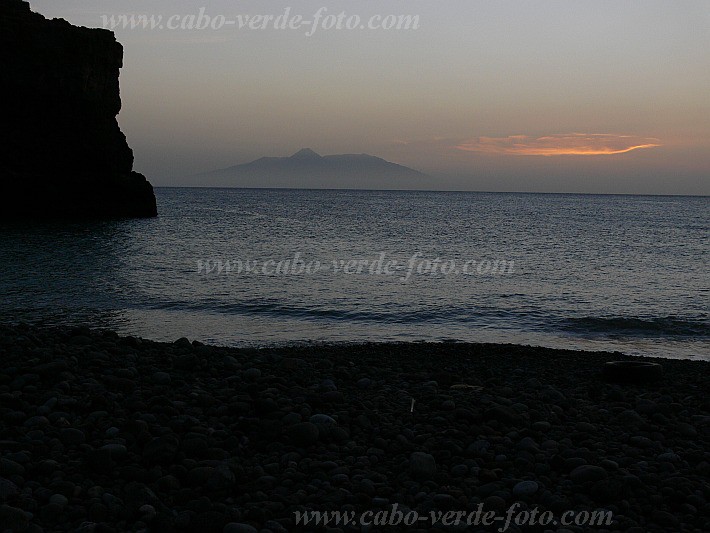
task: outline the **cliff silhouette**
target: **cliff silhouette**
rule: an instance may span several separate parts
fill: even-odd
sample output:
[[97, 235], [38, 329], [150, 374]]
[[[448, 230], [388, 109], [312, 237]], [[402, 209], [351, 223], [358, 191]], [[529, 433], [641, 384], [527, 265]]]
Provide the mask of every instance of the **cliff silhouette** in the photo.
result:
[[152, 186], [143, 175], [133, 171], [133, 153], [119, 127], [116, 117], [121, 107], [119, 91], [119, 71], [122, 66], [123, 49], [111, 31], [73, 26], [63, 19], [49, 20], [31, 11], [28, 3], [20, 0], [1, 0], [0, 5], [0, 143], [4, 155], [0, 160], [0, 218], [111, 217], [148, 217], [158, 215]]

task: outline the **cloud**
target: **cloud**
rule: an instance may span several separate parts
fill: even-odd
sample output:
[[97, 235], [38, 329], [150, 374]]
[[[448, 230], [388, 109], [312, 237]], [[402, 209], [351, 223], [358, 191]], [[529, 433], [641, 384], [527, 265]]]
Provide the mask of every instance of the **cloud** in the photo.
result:
[[493, 137], [480, 137], [463, 141], [455, 145], [458, 150], [493, 154], [543, 156], [574, 155], [590, 156], [595, 155], [609, 155], [625, 153], [635, 150], [662, 146], [657, 138], [648, 138], [626, 135], [575, 133], [570, 134], [556, 134], [534, 138], [526, 135], [515, 135], [497, 138]]

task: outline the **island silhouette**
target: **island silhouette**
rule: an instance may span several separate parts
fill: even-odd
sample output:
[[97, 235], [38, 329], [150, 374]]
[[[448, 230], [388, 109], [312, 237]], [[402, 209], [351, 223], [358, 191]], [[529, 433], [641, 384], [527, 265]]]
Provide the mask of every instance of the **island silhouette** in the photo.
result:
[[431, 187], [433, 182], [431, 177], [418, 171], [369, 154], [340, 154], [323, 156], [308, 148], [304, 148], [287, 157], [263, 157], [250, 162], [196, 175], [188, 179], [193, 185], [221, 187], [270, 188], [357, 189], [420, 189]]

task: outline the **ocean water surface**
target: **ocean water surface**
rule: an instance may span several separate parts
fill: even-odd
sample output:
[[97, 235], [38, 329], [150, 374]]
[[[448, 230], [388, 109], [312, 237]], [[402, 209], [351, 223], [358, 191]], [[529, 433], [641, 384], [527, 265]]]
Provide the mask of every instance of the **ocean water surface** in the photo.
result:
[[708, 274], [710, 199], [706, 197], [671, 197], [545, 194], [157, 188], [160, 217], [154, 219], [63, 223], [16, 223], [0, 225], [0, 322], [51, 325], [90, 325], [157, 340], [174, 340], [183, 336], [205, 342], [234, 346], [277, 345], [311, 342], [426, 341], [504, 342], [680, 358], [710, 359], [710, 278]]

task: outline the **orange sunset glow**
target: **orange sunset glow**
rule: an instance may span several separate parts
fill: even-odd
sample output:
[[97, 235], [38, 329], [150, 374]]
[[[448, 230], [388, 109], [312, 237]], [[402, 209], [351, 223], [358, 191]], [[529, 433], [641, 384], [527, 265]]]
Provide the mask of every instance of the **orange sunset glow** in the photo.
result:
[[[306, 147], [321, 155], [368, 154], [428, 175], [431, 180], [414, 183], [393, 176], [360, 183], [361, 188], [631, 194], [710, 194], [710, 55], [710, 0], [645, 0], [641, 2], [548, 0], [544, 2], [462, 0], [447, 2], [317, 2], [234, 2], [214, 0], [202, 9], [211, 19], [252, 16], [272, 20], [254, 30], [236, 23], [196, 30], [158, 31], [122, 25], [120, 17], [149, 16], [177, 17], [181, 22], [199, 18], [200, 7], [161, 0], [137, 3], [130, 0], [102, 1], [100, 9], [88, 0], [28, 0], [34, 9], [48, 18], [64, 18], [75, 25], [113, 30], [125, 53], [119, 80], [122, 104], [118, 120], [133, 149], [135, 167], [157, 186], [218, 186], [204, 174], [269, 157], [286, 157]], [[346, 19], [360, 16], [363, 27], [275, 28], [287, 15], [307, 21], [337, 19], [343, 11]], [[370, 17], [418, 17], [417, 29], [367, 29]], [[293, 181], [293, 186], [329, 188], [346, 186], [331, 176], [310, 174], [308, 183]]]
[[584, 156], [621, 154], [637, 150], [662, 146], [657, 138], [645, 138], [628, 135], [573, 133], [571, 134], [556, 134], [534, 138], [526, 135], [513, 135], [506, 137], [480, 137], [464, 141], [456, 146], [458, 150], [496, 154], [535, 156], [549, 156], [572, 155]]

